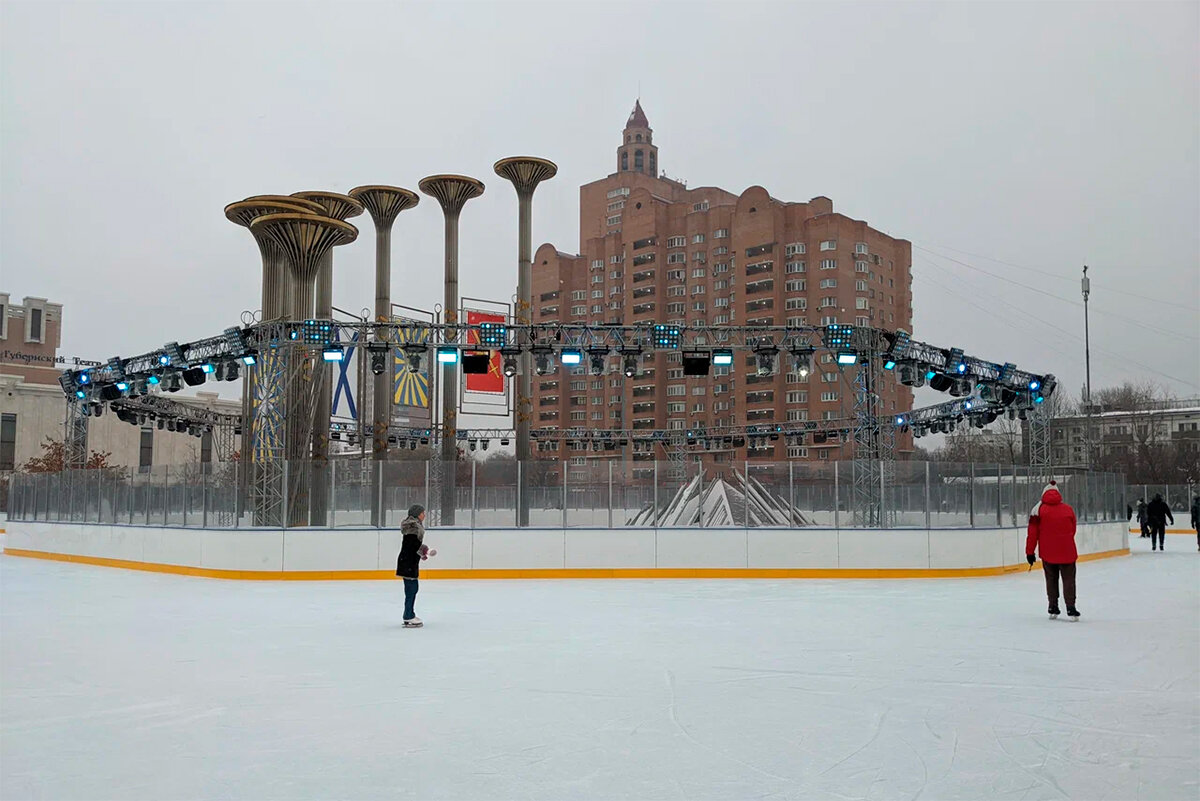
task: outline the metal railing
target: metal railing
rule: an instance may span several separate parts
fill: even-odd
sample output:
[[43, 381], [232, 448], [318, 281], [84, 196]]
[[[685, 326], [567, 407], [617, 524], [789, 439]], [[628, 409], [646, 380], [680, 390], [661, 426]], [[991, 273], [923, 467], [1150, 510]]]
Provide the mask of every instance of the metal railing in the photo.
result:
[[[290, 508], [285, 520], [265, 527], [253, 495], [239, 494], [239, 464], [162, 466], [143, 472], [120, 468], [11, 475], [9, 504], [10, 520], [207, 528], [370, 527], [373, 507], [383, 509], [377, 526], [395, 528], [413, 503], [427, 508], [427, 525], [484, 528], [514, 528], [524, 486], [531, 527], [625, 528], [630, 527], [697, 527], [854, 528], [854, 462], [746, 462], [706, 468], [696, 463], [593, 461], [583, 466], [544, 459], [521, 464], [509, 459], [458, 462], [337, 460], [321, 468], [328, 477], [299, 492], [287, 482], [319, 472], [314, 464], [290, 464], [278, 477]], [[1024, 526], [1047, 478], [1020, 466], [934, 462], [897, 462], [882, 490], [885, 527], [927, 529]], [[1127, 498], [1134, 497], [1119, 473], [1073, 472], [1054, 476], [1081, 523], [1125, 520]]]

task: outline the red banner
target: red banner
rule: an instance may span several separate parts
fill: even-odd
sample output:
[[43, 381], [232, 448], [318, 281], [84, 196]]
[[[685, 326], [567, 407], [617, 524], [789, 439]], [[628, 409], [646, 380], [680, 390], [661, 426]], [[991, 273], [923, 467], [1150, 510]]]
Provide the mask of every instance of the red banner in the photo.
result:
[[[499, 394], [505, 391], [500, 352], [492, 350], [487, 374], [469, 374], [465, 376], [467, 391]], [[506, 324], [506, 318], [505, 314], [466, 310], [466, 324], [474, 326], [486, 322]], [[474, 345], [479, 344], [478, 332], [471, 330], [468, 334], [468, 343]]]

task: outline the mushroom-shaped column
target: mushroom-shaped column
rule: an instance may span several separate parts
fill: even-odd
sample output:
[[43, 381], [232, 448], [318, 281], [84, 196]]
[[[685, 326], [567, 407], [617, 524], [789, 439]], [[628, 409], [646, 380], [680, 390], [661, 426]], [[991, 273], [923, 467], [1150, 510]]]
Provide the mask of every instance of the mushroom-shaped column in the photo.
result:
[[[314, 413], [312, 457], [317, 467], [314, 473], [311, 506], [311, 526], [323, 526], [327, 524], [329, 482], [328, 477], [329, 432], [332, 403], [332, 365], [319, 361], [316, 365], [318, 377]], [[323, 216], [343, 221], [363, 213], [363, 205], [352, 197], [338, 193], [321, 191], [294, 192], [294, 197], [319, 204], [324, 210]], [[315, 305], [312, 316], [318, 319], [332, 319], [332, 288], [333, 258], [331, 248], [321, 260], [315, 287]]]
[[[259, 461], [260, 453], [267, 451], [273, 436], [278, 437], [280, 432], [268, 430], [278, 420], [273, 414], [256, 414], [255, 404], [261, 394], [270, 406], [274, 401], [282, 405], [282, 388], [270, 382], [277, 361], [265, 357], [256, 370], [246, 370], [243, 375], [242, 415], [247, 424], [243, 427], [241, 452], [243, 469], [239, 471], [238, 503], [239, 515], [250, 493], [251, 471], [246, 465]], [[284, 320], [290, 313], [291, 279], [285, 258], [273, 239], [260, 232], [253, 234], [262, 258], [261, 321]], [[258, 195], [227, 205], [224, 210], [227, 219], [248, 229], [256, 217], [274, 213], [324, 214], [324, 208], [315, 202], [283, 195]], [[258, 491], [255, 505], [256, 525], [279, 525], [279, 504], [270, 501], [279, 497], [266, 487], [266, 493]], [[257, 466], [253, 469], [259, 474], [255, 485], [261, 490], [270, 478]], [[259, 373], [268, 376], [267, 385], [260, 386]]]
[[[531, 304], [531, 209], [533, 192], [540, 183], [557, 175], [557, 166], [551, 161], [536, 157], [508, 157], [495, 163], [494, 168], [496, 174], [510, 181], [516, 190], [519, 204], [518, 268], [516, 315], [517, 324], [527, 326], [532, 323]], [[529, 493], [525, 484], [531, 455], [532, 379], [533, 369], [531, 352], [525, 350], [521, 353], [517, 378], [516, 429], [516, 460], [524, 466], [519, 470], [517, 525], [529, 526]]]
[[[383, 185], [367, 185], [354, 188], [347, 193], [366, 207], [376, 227], [375, 318], [377, 322], [388, 322], [391, 318], [390, 288], [391, 284], [390, 243], [392, 226], [399, 213], [418, 204], [419, 196], [410, 190], [399, 187]], [[375, 461], [386, 460], [395, 378], [394, 360], [390, 352], [395, 347], [389, 343], [388, 369], [374, 377], [372, 404], [372, 453]], [[382, 525], [381, 494], [378, 490], [383, 471], [377, 466], [373, 472], [372, 513], [372, 525]], [[360, 400], [360, 419], [363, 406]]]
[[[319, 204], [324, 210], [324, 216], [341, 221], [363, 214], [364, 208], [360, 202], [350, 196], [334, 192], [316, 191], [295, 192], [292, 196]], [[322, 258], [316, 281], [314, 310], [312, 316], [319, 319], [330, 319], [332, 315], [332, 249]]]
[[[444, 305], [445, 323], [450, 326], [457, 324], [458, 290], [458, 225], [460, 213], [466, 201], [483, 194], [484, 184], [476, 179], [460, 175], [443, 174], [426, 177], [418, 183], [422, 192], [435, 198], [443, 208], [445, 223], [445, 249], [444, 264], [445, 286]], [[453, 525], [455, 514], [455, 485], [457, 446], [457, 427], [456, 422], [457, 388], [453, 364], [443, 367], [441, 383], [443, 417], [441, 436], [442, 462], [441, 525]]]
[[[308, 460], [314, 424], [314, 406], [321, 384], [319, 374], [313, 369], [314, 362], [321, 363], [321, 344], [297, 340], [286, 344], [289, 349], [286, 370], [287, 399], [285, 408], [286, 430], [284, 454], [289, 463], [287, 487], [287, 525], [303, 525], [308, 521], [311, 474]], [[252, 222], [251, 230], [271, 237], [285, 256], [293, 279], [293, 319], [305, 320], [313, 306], [315, 281], [324, 257], [333, 247], [355, 241], [357, 228], [334, 218], [288, 213], [263, 215]]]
[[[290, 277], [284, 257], [272, 239], [259, 233], [254, 236], [262, 258], [262, 280], [261, 319], [267, 321], [284, 318], [290, 311]], [[295, 197], [275, 195], [260, 195], [227, 205], [224, 211], [230, 221], [247, 228], [255, 218], [272, 213], [302, 213], [324, 215], [324, 209], [320, 204]]]

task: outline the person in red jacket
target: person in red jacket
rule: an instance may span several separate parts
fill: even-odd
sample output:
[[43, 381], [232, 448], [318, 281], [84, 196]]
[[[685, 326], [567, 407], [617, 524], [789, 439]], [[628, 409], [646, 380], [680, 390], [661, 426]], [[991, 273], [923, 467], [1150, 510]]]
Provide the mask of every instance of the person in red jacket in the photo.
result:
[[1069, 618], [1076, 622], [1081, 616], [1076, 607], [1076, 563], [1078, 556], [1074, 539], [1076, 531], [1076, 517], [1073, 508], [1064, 503], [1056, 482], [1052, 480], [1044, 489], [1040, 502], [1033, 507], [1029, 520], [1026, 547], [1028, 563], [1032, 566], [1036, 560], [1034, 550], [1039, 550], [1045, 576], [1050, 618], [1055, 619], [1060, 613], [1058, 602], [1060, 576], [1062, 583], [1062, 590]]

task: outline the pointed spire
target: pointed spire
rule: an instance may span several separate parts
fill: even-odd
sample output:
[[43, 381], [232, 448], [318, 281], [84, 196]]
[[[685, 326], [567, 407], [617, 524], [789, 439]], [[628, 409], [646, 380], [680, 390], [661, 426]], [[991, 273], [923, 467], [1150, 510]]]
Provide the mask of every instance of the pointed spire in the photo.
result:
[[626, 128], [642, 128], [649, 129], [650, 127], [646, 116], [640, 104], [640, 97], [635, 101], [635, 105], [628, 119]]

